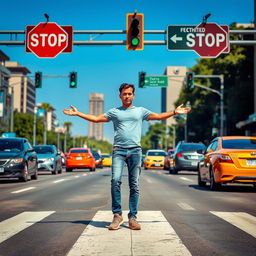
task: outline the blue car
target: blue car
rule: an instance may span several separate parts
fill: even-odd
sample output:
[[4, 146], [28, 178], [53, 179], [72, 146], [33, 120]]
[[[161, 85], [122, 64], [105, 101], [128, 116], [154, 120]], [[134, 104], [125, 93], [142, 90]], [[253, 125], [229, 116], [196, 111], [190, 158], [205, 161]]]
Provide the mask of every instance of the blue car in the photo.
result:
[[37, 145], [35, 146], [34, 147], [35, 152], [36, 151], [38, 159], [38, 170], [46, 171], [50, 171], [53, 175], [54, 174], [62, 173], [62, 160], [60, 152], [57, 149], [55, 145]]

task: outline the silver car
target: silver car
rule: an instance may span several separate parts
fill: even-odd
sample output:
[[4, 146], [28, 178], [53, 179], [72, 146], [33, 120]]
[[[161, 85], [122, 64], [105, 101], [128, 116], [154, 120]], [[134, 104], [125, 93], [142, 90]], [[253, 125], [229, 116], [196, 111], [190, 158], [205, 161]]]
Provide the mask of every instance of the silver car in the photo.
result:
[[172, 170], [170, 170], [170, 173], [175, 173], [176, 175], [179, 171], [183, 170], [186, 170], [197, 171], [199, 162], [204, 158], [203, 152], [205, 151], [205, 145], [201, 143], [189, 143], [181, 141], [177, 145], [176, 149], [175, 149], [173, 158], [174, 160], [174, 165]]
[[43, 170], [52, 172], [52, 174], [62, 173], [62, 161], [60, 153], [57, 149], [55, 145], [38, 145], [34, 146], [34, 148], [35, 152], [36, 151], [38, 159], [38, 170]]

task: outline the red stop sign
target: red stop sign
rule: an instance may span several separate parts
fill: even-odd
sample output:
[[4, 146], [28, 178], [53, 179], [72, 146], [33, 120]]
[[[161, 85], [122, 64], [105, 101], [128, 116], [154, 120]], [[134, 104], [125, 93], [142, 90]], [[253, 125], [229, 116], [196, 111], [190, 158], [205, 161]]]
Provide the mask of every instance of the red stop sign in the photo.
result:
[[191, 45], [191, 49], [198, 53], [201, 57], [211, 57], [215, 58], [216, 57], [223, 52], [228, 53], [229, 51], [229, 39], [228, 26], [221, 26], [215, 23], [210, 23], [202, 24], [202, 23], [197, 26], [198, 29], [199, 27], [198, 33], [193, 34], [193, 39], [191, 36], [190, 41]]
[[53, 22], [49, 22], [47, 23], [40, 23], [36, 26], [30, 31], [28, 32], [27, 36], [26, 47], [32, 52], [41, 58], [54, 58], [66, 48], [68, 44], [68, 35], [65, 30], [60, 27], [60, 26]]

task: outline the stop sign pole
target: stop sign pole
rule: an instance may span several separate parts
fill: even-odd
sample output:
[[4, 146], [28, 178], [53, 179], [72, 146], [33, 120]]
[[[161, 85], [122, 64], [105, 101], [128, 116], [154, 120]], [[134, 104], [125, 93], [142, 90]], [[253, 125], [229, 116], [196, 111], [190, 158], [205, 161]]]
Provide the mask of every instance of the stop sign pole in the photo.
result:
[[37, 57], [42, 58], [52, 58], [56, 57], [59, 53], [64, 52], [72, 52], [73, 38], [73, 26], [60, 26], [54, 22], [48, 22], [46, 23], [40, 23], [35, 26], [26, 26], [26, 52], [33, 52]]
[[229, 27], [226, 25], [219, 25], [215, 23], [202, 23], [196, 26], [194, 25], [171, 25], [167, 27], [167, 46], [168, 50], [173, 51], [195, 51], [200, 57], [215, 58], [222, 53], [229, 53]]

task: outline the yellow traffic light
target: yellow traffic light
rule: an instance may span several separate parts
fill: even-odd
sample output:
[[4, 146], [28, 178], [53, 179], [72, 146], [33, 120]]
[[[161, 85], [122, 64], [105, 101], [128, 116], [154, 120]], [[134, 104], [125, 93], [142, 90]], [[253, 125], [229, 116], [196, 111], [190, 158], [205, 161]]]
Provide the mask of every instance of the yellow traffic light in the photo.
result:
[[143, 50], [144, 48], [144, 14], [140, 13], [128, 13], [126, 16], [126, 49], [129, 50]]

